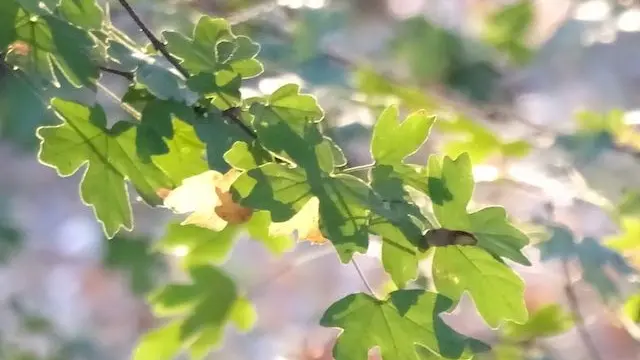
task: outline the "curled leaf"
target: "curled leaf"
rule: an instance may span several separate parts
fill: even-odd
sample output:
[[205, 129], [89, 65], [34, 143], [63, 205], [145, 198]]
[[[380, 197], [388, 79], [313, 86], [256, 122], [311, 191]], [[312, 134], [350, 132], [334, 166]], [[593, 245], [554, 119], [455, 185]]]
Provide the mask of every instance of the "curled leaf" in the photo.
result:
[[164, 200], [164, 205], [179, 214], [191, 213], [181, 224], [191, 224], [207, 228], [216, 231], [220, 231], [225, 228], [227, 224], [239, 224], [247, 222], [253, 213], [252, 209], [243, 207], [234, 202], [229, 191], [230, 187], [241, 173], [233, 169], [225, 174], [210, 170], [195, 176], [184, 179], [181, 185], [169, 193]]
[[427, 231], [423, 237], [426, 245], [431, 246], [465, 245], [476, 245], [478, 241], [476, 237], [471, 233], [459, 230], [451, 230], [443, 228], [431, 229]]

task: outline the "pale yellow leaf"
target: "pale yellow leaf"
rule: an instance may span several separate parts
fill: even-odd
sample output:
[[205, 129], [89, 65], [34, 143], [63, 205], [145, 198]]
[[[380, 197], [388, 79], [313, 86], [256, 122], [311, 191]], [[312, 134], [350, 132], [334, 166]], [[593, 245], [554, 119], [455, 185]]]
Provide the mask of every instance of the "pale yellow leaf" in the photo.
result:
[[293, 217], [286, 221], [282, 222], [275, 222], [270, 225], [269, 229], [270, 235], [275, 236], [292, 235], [296, 230], [299, 239], [309, 241], [315, 244], [321, 244], [327, 241], [319, 229], [319, 199], [316, 197], [311, 197], [308, 201]]
[[237, 224], [247, 222], [251, 216], [252, 211], [233, 202], [229, 189], [240, 174], [236, 169], [223, 174], [213, 170], [184, 179], [181, 185], [170, 192], [164, 199], [164, 205], [177, 214], [190, 214], [182, 223], [183, 225], [190, 224], [207, 228], [216, 231], [220, 231], [225, 228], [228, 223]]

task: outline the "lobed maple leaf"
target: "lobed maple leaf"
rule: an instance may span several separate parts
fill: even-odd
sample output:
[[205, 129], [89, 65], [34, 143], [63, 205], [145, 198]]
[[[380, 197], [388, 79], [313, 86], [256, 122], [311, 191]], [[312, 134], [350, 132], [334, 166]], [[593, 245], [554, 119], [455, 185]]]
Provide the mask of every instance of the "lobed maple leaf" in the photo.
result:
[[164, 205], [179, 214], [191, 213], [181, 224], [191, 224], [217, 231], [221, 231], [229, 224], [239, 224], [246, 223], [252, 216], [254, 210], [242, 206], [234, 202], [228, 190], [241, 173], [233, 169], [224, 174], [212, 170], [184, 179], [181, 185], [169, 193], [164, 200]]

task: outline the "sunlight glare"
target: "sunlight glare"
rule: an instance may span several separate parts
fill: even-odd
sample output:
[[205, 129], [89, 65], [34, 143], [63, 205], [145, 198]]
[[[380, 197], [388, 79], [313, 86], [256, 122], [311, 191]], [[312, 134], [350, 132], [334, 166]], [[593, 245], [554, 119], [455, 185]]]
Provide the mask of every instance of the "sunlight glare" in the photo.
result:
[[601, 0], [590, 0], [577, 5], [574, 14], [574, 19], [582, 21], [601, 21], [606, 19], [609, 15], [611, 11], [611, 6], [607, 1]]
[[634, 8], [623, 12], [617, 19], [617, 26], [618, 30], [625, 32], [640, 32], [640, 8]]
[[178, 246], [172, 249], [171, 252], [174, 256], [178, 257], [182, 257], [186, 256], [189, 252], [189, 248], [188, 247], [183, 245], [184, 246]]
[[497, 180], [499, 176], [499, 171], [497, 167], [490, 165], [474, 165], [472, 169], [474, 181], [477, 182], [488, 182]]

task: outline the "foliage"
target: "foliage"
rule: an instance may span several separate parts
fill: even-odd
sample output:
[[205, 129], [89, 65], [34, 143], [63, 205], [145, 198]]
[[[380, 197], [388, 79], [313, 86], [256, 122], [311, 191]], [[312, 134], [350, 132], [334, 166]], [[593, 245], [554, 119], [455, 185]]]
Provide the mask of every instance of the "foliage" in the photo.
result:
[[[356, 89], [370, 106], [383, 108], [372, 130], [370, 150], [373, 163], [353, 168], [329, 129], [329, 116], [314, 97], [297, 84], [284, 84], [271, 93], [244, 98], [240, 88], [264, 72], [263, 62], [279, 56], [276, 44], [262, 59], [258, 42], [234, 32], [227, 20], [201, 15], [189, 35], [176, 31], [162, 31], [162, 40], [155, 37], [125, 0], [118, 1], [152, 44], [144, 48], [118, 30], [96, 0], [4, 0], [0, 6], [0, 53], [17, 100], [1, 110], [1, 119], [28, 117], [38, 123], [39, 161], [67, 178], [81, 171], [79, 196], [93, 211], [109, 240], [106, 264], [126, 270], [135, 290], [145, 294], [155, 282], [149, 271], [162, 266], [147, 242], [122, 233], [134, 227], [130, 190], [148, 205], [186, 216], [180, 221], [171, 220], [164, 235], [152, 249], [177, 256], [190, 281], [164, 285], [147, 298], [155, 313], [168, 322], [142, 336], [133, 359], [172, 359], [184, 352], [198, 360], [219, 347], [227, 324], [248, 332], [258, 316], [247, 294], [222, 267], [240, 234], [247, 233], [276, 255], [293, 248], [292, 238], [333, 246], [343, 264], [369, 249], [371, 234], [382, 238], [382, 264], [397, 289], [383, 299], [363, 293], [349, 295], [329, 306], [319, 324], [343, 329], [332, 352], [337, 360], [366, 359], [368, 351], [379, 346], [383, 359], [469, 359], [490, 349], [487, 344], [457, 332], [439, 317], [453, 310], [467, 291], [484, 321], [510, 341], [525, 342], [566, 331], [573, 322], [555, 305], [528, 315], [524, 300], [524, 282], [507, 262], [531, 265], [523, 251], [530, 239], [511, 223], [504, 207], [492, 206], [477, 210], [471, 203], [474, 189], [473, 166], [495, 156], [505, 159], [525, 156], [531, 147], [527, 142], [505, 140], [463, 114], [442, 118], [429, 115], [441, 111], [438, 101], [422, 94], [421, 86], [442, 82], [477, 101], [486, 101], [500, 75], [491, 64], [492, 49], [506, 53], [516, 64], [530, 57], [524, 37], [533, 12], [527, 0], [511, 5], [492, 16], [486, 30], [487, 43], [472, 53], [462, 38], [423, 19], [414, 17], [399, 24], [399, 37], [389, 45], [399, 60], [407, 62], [416, 82], [401, 85], [375, 69], [357, 69]], [[553, 238], [540, 246], [544, 259], [579, 260], [585, 278], [606, 300], [618, 293], [614, 282], [601, 268], [609, 265], [625, 276], [633, 272], [621, 256], [590, 237], [578, 242], [565, 228], [555, 227]], [[130, 85], [118, 102], [128, 115], [111, 120], [101, 104], [73, 92], [78, 89], [96, 91], [105, 72], [122, 77]], [[594, 143], [620, 134], [616, 113], [604, 120], [583, 116], [580, 137], [557, 139], [571, 149], [589, 153]], [[282, 53], [296, 55], [296, 67], [310, 55], [303, 43], [342, 19], [319, 19], [307, 14], [310, 22], [300, 25], [294, 47]], [[410, 163], [436, 130], [448, 139], [441, 154], [431, 154], [426, 163]], [[430, 259], [433, 290], [416, 289], [420, 261]], [[610, 242], [611, 247], [635, 246], [631, 234]], [[379, 106], [390, 95], [397, 105]], [[637, 225], [629, 219], [627, 230], [635, 232]], [[418, 206], [418, 199], [426, 199], [430, 207]]]

